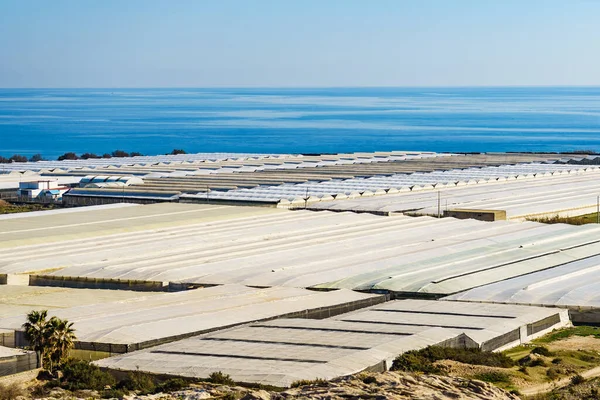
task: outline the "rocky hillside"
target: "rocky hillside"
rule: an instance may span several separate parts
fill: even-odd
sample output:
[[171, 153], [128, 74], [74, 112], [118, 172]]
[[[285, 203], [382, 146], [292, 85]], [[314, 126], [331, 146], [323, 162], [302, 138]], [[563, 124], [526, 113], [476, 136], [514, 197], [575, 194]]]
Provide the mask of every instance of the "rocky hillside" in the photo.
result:
[[160, 394], [134, 398], [148, 400], [152, 399], [195, 400], [215, 398], [253, 400], [308, 399], [347, 399], [351, 398], [374, 399], [408, 399], [431, 400], [454, 399], [499, 400], [518, 400], [518, 397], [494, 386], [484, 382], [453, 377], [430, 375], [414, 375], [396, 372], [387, 372], [380, 374], [365, 374], [337, 379], [332, 381], [306, 385], [280, 392], [273, 392], [262, 390], [250, 390], [239, 387], [208, 385], [197, 385], [188, 389], [164, 395]]

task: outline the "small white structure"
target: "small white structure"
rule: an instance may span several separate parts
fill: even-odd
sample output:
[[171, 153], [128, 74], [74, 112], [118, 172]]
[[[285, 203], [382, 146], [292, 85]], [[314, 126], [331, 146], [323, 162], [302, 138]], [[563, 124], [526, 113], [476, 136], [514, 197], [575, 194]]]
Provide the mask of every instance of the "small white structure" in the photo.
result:
[[47, 180], [41, 180], [24, 182], [20, 182], [19, 185], [18, 196], [30, 200], [62, 200], [62, 195], [70, 189], [68, 186], [61, 185], [56, 179], [49, 179]]

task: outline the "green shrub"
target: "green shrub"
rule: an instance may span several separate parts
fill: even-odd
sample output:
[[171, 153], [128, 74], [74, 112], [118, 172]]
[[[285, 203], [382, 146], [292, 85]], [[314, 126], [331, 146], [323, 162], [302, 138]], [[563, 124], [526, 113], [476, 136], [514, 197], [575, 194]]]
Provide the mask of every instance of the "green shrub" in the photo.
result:
[[163, 392], [164, 393], [172, 392], [181, 390], [190, 386], [188, 382], [182, 379], [174, 378], [175, 379], [170, 379], [157, 385], [155, 389], [155, 393]]
[[377, 380], [375, 376], [370, 375], [363, 378], [362, 381], [364, 384], [368, 384], [368, 385], [377, 383]]
[[543, 359], [539, 358], [533, 357], [530, 355], [528, 355], [518, 360], [518, 364], [524, 366], [531, 367], [542, 366], [546, 366], [546, 363]]
[[394, 361], [391, 368], [393, 370], [408, 372], [420, 372], [430, 374], [442, 374], [445, 372], [442, 367], [434, 365], [433, 361], [426, 354], [421, 351], [413, 350], [414, 351], [409, 351], [398, 356]]
[[10, 384], [5, 385], [0, 383], [0, 400], [14, 400], [18, 397], [25, 397], [27, 394], [24, 388], [16, 383]]
[[517, 363], [522, 366], [529, 366], [532, 360], [532, 358], [530, 355], [526, 355], [518, 360]]
[[548, 348], [547, 348], [543, 346], [537, 346], [539, 347], [535, 347], [531, 352], [531, 353], [536, 354], [543, 356], [549, 357], [553, 355]]
[[61, 385], [62, 388], [73, 391], [78, 390], [103, 390], [107, 386], [111, 387], [116, 384], [114, 377], [110, 374], [101, 370], [97, 366], [93, 365], [86, 361], [80, 361], [70, 359], [64, 365], [62, 371], [64, 376]]
[[582, 361], [590, 363], [596, 360], [596, 357], [592, 355], [586, 354], [581, 354], [577, 357]]
[[474, 376], [474, 378], [483, 381], [493, 383], [510, 383], [511, 381], [510, 376], [506, 373], [495, 371], [491, 371], [489, 372], [481, 373]]
[[547, 365], [545, 361], [542, 359], [538, 358], [532, 360], [529, 365], [531, 367], [535, 367], [539, 366], [546, 367]]
[[48, 381], [44, 386], [45, 388], [50, 389], [61, 387], [61, 383], [59, 380], [55, 379]]
[[128, 395], [128, 392], [121, 389], [109, 389], [102, 391], [101, 396], [104, 399], [108, 399], [115, 398], [120, 399], [124, 398], [124, 396]]
[[399, 370], [408, 372], [439, 373], [444, 373], [442, 368], [434, 365], [435, 361], [446, 360], [451, 360], [467, 364], [506, 368], [514, 366], [515, 362], [507, 356], [501, 353], [496, 353], [485, 351], [478, 349], [461, 349], [433, 346], [419, 350], [410, 351], [402, 354], [395, 359], [391, 370]]
[[555, 358], [551, 361], [552, 363], [553, 364], [560, 364], [562, 362], [562, 358]]
[[554, 380], [558, 378], [559, 376], [559, 370], [555, 368], [549, 368], [546, 372], [547, 377], [552, 380]]
[[292, 383], [291, 386], [293, 388], [304, 386], [326, 386], [328, 385], [328, 381], [318, 378], [319, 379], [309, 380], [299, 380]]
[[529, 374], [527, 367], [528, 366], [522, 365], [524, 366], [519, 367], [518, 371], [523, 373], [527, 375]]
[[235, 385], [235, 383], [228, 374], [225, 374], [220, 371], [218, 371], [210, 374], [208, 379], [211, 383], [223, 385]]
[[148, 375], [143, 373], [139, 371], [134, 371], [136, 372], [129, 373], [127, 378], [119, 382], [117, 386], [117, 389], [129, 391], [134, 391], [140, 394], [144, 395], [154, 393], [156, 387], [154, 379]]
[[586, 380], [584, 377], [578, 374], [576, 375], [574, 375], [571, 379], [571, 383], [572, 385], [576, 385], [584, 383]]

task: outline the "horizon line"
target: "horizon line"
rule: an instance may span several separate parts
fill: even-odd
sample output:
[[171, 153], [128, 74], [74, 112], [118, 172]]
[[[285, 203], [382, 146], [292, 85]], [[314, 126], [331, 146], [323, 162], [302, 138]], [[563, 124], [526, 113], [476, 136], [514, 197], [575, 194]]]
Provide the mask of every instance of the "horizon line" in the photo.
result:
[[362, 85], [356, 86], [343, 86], [339, 85], [331, 86], [257, 86], [252, 85], [246, 86], [147, 86], [102, 86], [98, 87], [94, 86], [67, 86], [61, 87], [57, 86], [37, 87], [22, 87], [0, 86], [0, 90], [18, 90], [79, 89], [107, 89], [105, 90], [114, 89], [427, 89], [436, 88], [449, 89], [472, 88], [600, 88], [600, 84], [592, 84], [590, 85], [415, 85], [393, 86]]

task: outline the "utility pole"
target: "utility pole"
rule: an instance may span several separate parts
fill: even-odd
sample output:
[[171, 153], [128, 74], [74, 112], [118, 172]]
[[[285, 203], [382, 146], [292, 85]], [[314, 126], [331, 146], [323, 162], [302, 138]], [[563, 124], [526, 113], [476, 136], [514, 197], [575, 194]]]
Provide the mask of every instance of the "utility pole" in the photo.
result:
[[308, 193], [308, 187], [306, 187], [306, 191], [304, 201], [305, 199], [305, 209], [307, 209]]
[[437, 209], [437, 214], [438, 218], [441, 218], [441, 194], [439, 190], [438, 192]]

